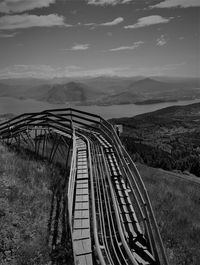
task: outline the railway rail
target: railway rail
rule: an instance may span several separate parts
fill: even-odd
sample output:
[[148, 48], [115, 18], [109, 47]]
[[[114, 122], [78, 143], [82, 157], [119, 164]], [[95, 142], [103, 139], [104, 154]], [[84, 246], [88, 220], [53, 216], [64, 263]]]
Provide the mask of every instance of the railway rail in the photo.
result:
[[69, 173], [65, 182], [65, 196], [67, 207], [67, 215], [72, 242], [74, 264], [87, 265], [99, 264], [104, 265], [168, 265], [168, 263], [162, 241], [147, 192], [137, 168], [124, 148], [112, 125], [100, 116], [69, 108], [47, 110], [36, 113], [26, 113], [4, 122], [0, 124], [0, 140], [5, 143], [20, 148], [26, 148], [42, 159], [47, 159], [51, 162], [61, 164]]

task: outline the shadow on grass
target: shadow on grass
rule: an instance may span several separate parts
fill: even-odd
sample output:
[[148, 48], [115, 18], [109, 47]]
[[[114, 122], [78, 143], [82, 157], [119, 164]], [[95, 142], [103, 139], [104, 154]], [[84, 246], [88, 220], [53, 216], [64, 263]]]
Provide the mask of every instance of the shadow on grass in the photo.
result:
[[[26, 245], [25, 238], [24, 239], [24, 244], [18, 248], [17, 260], [18, 260], [17, 264], [23, 265], [28, 264], [41, 264], [40, 262], [33, 258], [34, 259], [33, 263], [30, 260], [30, 256], [33, 257], [39, 252], [44, 256], [48, 254], [51, 260], [51, 264], [54, 265], [73, 264], [73, 258], [70, 233], [68, 221], [68, 211], [67, 207], [68, 203], [67, 198], [67, 187], [69, 174], [70, 170], [68, 166], [57, 163], [53, 164], [50, 164], [41, 157], [35, 156], [34, 152], [28, 150], [24, 148], [19, 149], [15, 146], [8, 146], [8, 151], [13, 153], [18, 158], [25, 161], [21, 169], [18, 169], [18, 174], [21, 179], [23, 174], [23, 182], [30, 184], [30, 169], [27, 168], [30, 166], [30, 160], [37, 164], [36, 160], [38, 160], [38, 165], [40, 160], [42, 160], [48, 170], [47, 175], [49, 186], [48, 188], [50, 193], [51, 198], [49, 203], [48, 214], [49, 215], [47, 223], [46, 232], [46, 236], [42, 235], [40, 236], [43, 243], [38, 246], [34, 244], [34, 250], [32, 245]], [[20, 194], [16, 194], [18, 191], [16, 187], [12, 187], [12, 191], [9, 196], [9, 203], [16, 201], [16, 196], [20, 196]], [[34, 178], [34, 183], [30, 185], [35, 185], [37, 180]], [[37, 208], [34, 214], [37, 215]], [[40, 247], [45, 247], [41, 251]], [[28, 202], [26, 202], [28, 208]], [[34, 251], [37, 253], [35, 255]], [[19, 200], [23, 201], [22, 199]]]
[[73, 264], [73, 259], [71, 242], [70, 231], [68, 221], [67, 197], [66, 195], [67, 187], [67, 183], [69, 172], [65, 172], [62, 168], [59, 168], [60, 174], [53, 172], [52, 177], [52, 181], [51, 185], [52, 193], [51, 204], [50, 215], [48, 225], [48, 232], [47, 239], [48, 243], [51, 247], [51, 251], [50, 255], [53, 264], [59, 265], [66, 264]]

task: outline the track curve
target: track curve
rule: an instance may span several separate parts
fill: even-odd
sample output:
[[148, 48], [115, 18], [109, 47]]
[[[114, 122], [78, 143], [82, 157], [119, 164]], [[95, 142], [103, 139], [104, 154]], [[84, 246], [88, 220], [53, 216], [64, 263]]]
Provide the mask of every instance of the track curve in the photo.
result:
[[66, 191], [68, 219], [72, 241], [74, 263], [82, 265], [150, 265], [159, 264], [164, 265], [168, 264], [161, 238], [147, 192], [135, 165], [121, 143], [112, 125], [99, 116], [69, 108], [71, 109], [57, 109], [34, 113], [27, 113], [16, 117], [0, 124], [0, 135], [1, 141], [7, 144], [30, 149], [37, 155], [50, 161], [70, 166], [70, 171]]

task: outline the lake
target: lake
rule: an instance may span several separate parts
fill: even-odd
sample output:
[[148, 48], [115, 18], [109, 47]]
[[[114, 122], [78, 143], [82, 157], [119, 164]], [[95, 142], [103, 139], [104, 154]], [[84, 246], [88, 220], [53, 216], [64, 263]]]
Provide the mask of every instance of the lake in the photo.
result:
[[75, 106], [67, 104], [52, 104], [38, 101], [30, 99], [22, 100], [6, 97], [0, 97], [0, 114], [12, 113], [16, 115], [21, 114], [27, 112], [36, 112], [48, 109], [55, 108], [63, 108], [72, 107], [81, 110], [99, 115], [106, 119], [113, 118], [128, 117], [132, 117], [136, 115], [153, 111], [163, 108], [176, 105], [185, 105], [200, 102], [200, 99], [191, 100], [174, 102], [169, 102], [153, 104], [143, 105], [128, 104], [122, 105], [100, 106]]

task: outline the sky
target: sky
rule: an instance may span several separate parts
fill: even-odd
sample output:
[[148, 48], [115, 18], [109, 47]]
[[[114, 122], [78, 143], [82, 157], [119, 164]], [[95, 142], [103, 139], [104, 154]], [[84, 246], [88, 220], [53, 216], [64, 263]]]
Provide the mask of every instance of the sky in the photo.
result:
[[111, 75], [109, 76], [135, 76], [139, 75], [148, 76], [160, 75], [173, 76], [195, 77], [200, 76], [200, 0], [195, 0], [0, 0], [0, 79], [7, 78], [20, 78], [25, 77], [44, 78]]

